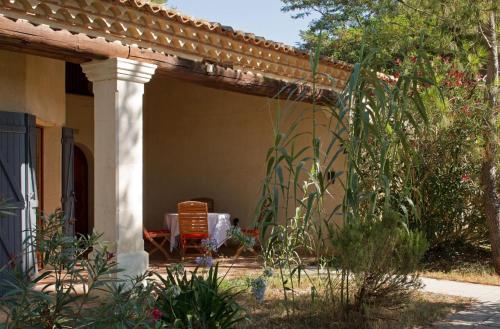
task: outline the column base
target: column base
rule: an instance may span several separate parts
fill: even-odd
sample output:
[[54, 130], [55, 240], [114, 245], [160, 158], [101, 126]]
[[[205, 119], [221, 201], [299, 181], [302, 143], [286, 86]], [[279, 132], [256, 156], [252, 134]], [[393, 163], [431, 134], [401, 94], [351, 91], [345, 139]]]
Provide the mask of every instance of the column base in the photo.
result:
[[148, 269], [149, 261], [149, 254], [145, 251], [136, 251], [138, 252], [117, 253], [116, 260], [118, 264], [118, 269], [122, 270], [117, 273], [117, 278], [125, 280], [129, 280], [143, 274]]

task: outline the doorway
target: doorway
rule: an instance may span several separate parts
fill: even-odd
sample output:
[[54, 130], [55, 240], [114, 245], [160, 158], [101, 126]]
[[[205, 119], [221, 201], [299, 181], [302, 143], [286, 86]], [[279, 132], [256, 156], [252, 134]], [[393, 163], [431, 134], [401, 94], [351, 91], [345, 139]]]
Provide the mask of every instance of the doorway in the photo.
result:
[[75, 233], [85, 235], [89, 234], [90, 231], [89, 226], [89, 168], [87, 159], [82, 149], [75, 145], [74, 148], [74, 181], [75, 203]]

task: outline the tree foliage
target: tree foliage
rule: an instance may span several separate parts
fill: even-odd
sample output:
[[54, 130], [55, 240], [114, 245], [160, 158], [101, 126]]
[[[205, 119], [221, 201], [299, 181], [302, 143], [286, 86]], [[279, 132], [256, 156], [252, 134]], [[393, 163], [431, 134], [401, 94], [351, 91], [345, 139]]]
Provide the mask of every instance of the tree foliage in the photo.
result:
[[472, 47], [484, 47], [484, 41], [477, 31], [479, 17], [484, 15], [490, 1], [446, 0], [379, 0], [375, 1], [365, 0], [350, 1], [346, 0], [283, 0], [283, 11], [294, 13], [294, 18], [320, 12], [320, 17], [312, 21], [309, 30], [303, 31], [304, 47], [310, 47], [314, 45], [316, 34], [321, 31], [330, 37], [324, 39], [323, 54], [354, 63], [359, 59], [359, 49], [361, 44], [375, 53], [377, 61], [372, 61], [371, 65], [379, 69], [391, 69], [394, 59], [410, 56], [412, 52], [423, 47], [430, 54], [440, 55], [467, 56]]
[[[476, 244], [485, 241], [487, 223], [495, 223], [495, 219], [486, 221], [484, 204], [488, 205], [496, 201], [484, 201], [487, 196], [480, 174], [489, 145], [496, 147], [496, 142], [488, 143], [492, 136], [496, 136], [497, 122], [495, 111], [496, 102], [484, 101], [490, 90], [488, 80], [496, 91], [496, 83], [488, 69], [491, 47], [490, 13], [496, 14], [499, 0], [418, 0], [354, 1], [332, 0], [327, 1], [283, 0], [283, 10], [292, 12], [298, 17], [316, 12], [321, 14], [319, 19], [313, 21], [308, 30], [303, 32], [304, 48], [311, 48], [319, 30], [329, 37], [323, 39], [323, 55], [355, 63], [361, 51], [374, 53], [374, 59], [371, 63], [372, 68], [398, 77], [406, 67], [411, 68], [421, 52], [432, 58], [430, 64], [436, 75], [436, 81], [442, 97], [432, 92], [424, 92], [422, 98], [428, 109], [429, 129], [427, 133], [414, 139], [413, 145], [418, 153], [422, 154], [422, 160], [418, 174], [421, 184], [415, 192], [421, 220], [414, 221], [413, 225], [424, 230], [432, 243], [451, 243], [475, 240]], [[490, 232], [490, 240], [500, 239], [497, 223]], [[490, 195], [496, 196], [496, 189], [490, 189]], [[465, 183], [462, 177], [468, 177]]]

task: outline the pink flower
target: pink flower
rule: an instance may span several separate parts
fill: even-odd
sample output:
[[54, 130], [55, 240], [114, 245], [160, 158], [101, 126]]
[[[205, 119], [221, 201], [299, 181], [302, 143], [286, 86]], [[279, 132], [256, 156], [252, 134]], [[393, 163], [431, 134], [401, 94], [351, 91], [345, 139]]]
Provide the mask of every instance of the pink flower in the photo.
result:
[[158, 308], [154, 308], [152, 312], [152, 316], [155, 321], [156, 321], [160, 320], [163, 314]]
[[463, 176], [462, 174], [461, 181], [463, 183], [467, 182], [471, 180], [469, 175], [468, 174], [464, 174]]

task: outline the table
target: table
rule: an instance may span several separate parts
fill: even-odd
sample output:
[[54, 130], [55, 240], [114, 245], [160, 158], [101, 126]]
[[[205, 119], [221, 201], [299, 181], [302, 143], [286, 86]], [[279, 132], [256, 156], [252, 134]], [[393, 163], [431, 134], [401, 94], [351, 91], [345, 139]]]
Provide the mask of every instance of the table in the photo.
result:
[[[231, 227], [230, 214], [226, 213], [208, 213], [208, 232], [210, 237], [216, 240], [217, 244], [217, 249], [228, 239], [227, 232]], [[164, 217], [164, 227], [171, 231], [170, 246], [170, 251], [177, 247], [177, 241], [180, 234], [179, 230], [178, 213], [167, 213]]]

